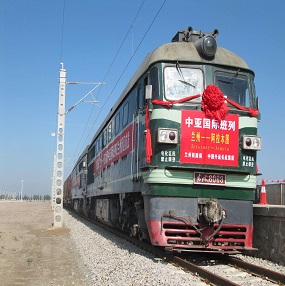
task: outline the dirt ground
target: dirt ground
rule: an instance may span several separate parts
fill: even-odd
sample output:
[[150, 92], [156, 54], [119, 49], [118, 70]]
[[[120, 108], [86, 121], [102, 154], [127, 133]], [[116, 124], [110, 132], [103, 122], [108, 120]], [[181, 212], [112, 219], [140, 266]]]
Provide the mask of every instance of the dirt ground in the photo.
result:
[[41, 286], [48, 285], [75, 285], [84, 286], [88, 284], [87, 279], [87, 274], [76, 250], [73, 246], [72, 240], [69, 235], [69, 230], [65, 228], [52, 228], [53, 217], [53, 213], [50, 206], [50, 202], [4, 202], [0, 201], [0, 285], [6, 286], [25, 285], [37, 285]]

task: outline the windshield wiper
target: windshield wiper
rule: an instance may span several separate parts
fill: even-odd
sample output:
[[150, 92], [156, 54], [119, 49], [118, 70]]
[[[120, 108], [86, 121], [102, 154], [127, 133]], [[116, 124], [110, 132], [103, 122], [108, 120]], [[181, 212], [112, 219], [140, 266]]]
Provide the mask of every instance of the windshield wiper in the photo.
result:
[[185, 80], [181, 69], [178, 61], [177, 60], [176, 67], [176, 68], [179, 74], [182, 79], [183, 80], [179, 80], [179, 82], [183, 83], [183, 84], [191, 86], [195, 88], [196, 87], [192, 84], [186, 81]]
[[224, 83], [233, 84], [233, 80], [236, 79], [236, 78], [239, 74], [240, 69], [238, 69], [234, 75], [228, 80], [219, 80], [219, 81]]
[[191, 86], [195, 88], [195, 86], [188, 82], [183, 80], [179, 80], [179, 82], [183, 83], [183, 84]]

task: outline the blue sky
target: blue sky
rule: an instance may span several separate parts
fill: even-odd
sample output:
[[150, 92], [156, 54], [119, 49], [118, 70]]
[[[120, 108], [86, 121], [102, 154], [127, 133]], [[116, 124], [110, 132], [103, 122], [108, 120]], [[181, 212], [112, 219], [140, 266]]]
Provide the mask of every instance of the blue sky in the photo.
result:
[[[87, 103], [81, 103], [66, 116], [65, 141], [65, 174], [70, 173], [74, 163], [84, 148], [89, 142], [100, 124], [147, 53], [163, 43], [170, 42], [177, 31], [191, 26], [196, 30], [212, 31], [217, 28], [220, 32], [217, 40], [219, 45], [242, 56], [256, 75], [255, 84], [260, 103], [262, 119], [259, 125], [259, 133], [263, 138], [263, 148], [258, 154], [258, 166], [263, 178], [268, 180], [285, 179], [284, 115], [285, 96], [284, 92], [285, 42], [285, 20], [284, 16], [285, 4], [283, 0], [268, 1], [248, 0], [204, 0], [202, 7], [199, 1], [185, 0], [109, 0], [104, 1], [84, 0], [63, 0], [2, 0], [0, 4], [0, 81], [1, 85], [0, 100], [0, 188], [15, 192], [21, 191], [21, 181], [24, 180], [24, 194], [50, 194], [53, 165], [53, 155], [56, 149], [56, 139], [50, 135], [56, 131], [57, 121], [58, 81], [61, 60], [67, 71], [67, 81], [90, 82], [106, 81], [104, 85], [92, 94], [99, 102], [100, 108]], [[86, 85], [68, 85], [66, 91], [66, 110], [82, 97], [94, 86]], [[121, 45], [117, 58], [113, 61]]]

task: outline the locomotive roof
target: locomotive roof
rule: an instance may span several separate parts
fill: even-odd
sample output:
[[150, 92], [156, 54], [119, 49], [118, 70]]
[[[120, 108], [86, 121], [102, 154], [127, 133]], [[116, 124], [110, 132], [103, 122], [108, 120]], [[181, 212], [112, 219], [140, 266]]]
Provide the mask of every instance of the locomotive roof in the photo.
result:
[[147, 55], [133, 76], [117, 101], [111, 110], [109, 114], [100, 127], [93, 138], [92, 144], [98, 133], [104, 126], [112, 115], [116, 110], [126, 95], [132, 88], [139, 78], [145, 73], [149, 66], [157, 62], [189, 62], [199, 64], [205, 64], [227, 66], [243, 69], [249, 70], [249, 68], [245, 61], [240, 57], [232, 52], [226, 49], [219, 47], [217, 49], [215, 56], [213, 60], [206, 60], [201, 57], [198, 52], [193, 42], [171, 42], [158, 47]]
[[[214, 59], [210, 61], [202, 58], [199, 54], [193, 42], [172, 42], [160, 46], [148, 54], [136, 72], [123, 92], [122, 95], [123, 96], [130, 90], [135, 83], [140, 77], [148, 68], [153, 63], [162, 61], [167, 62], [173, 61], [190, 62], [201, 64], [221, 65], [226, 66], [230, 66], [243, 69], [250, 69], [246, 63], [243, 59], [232, 52], [223, 48], [218, 47]], [[119, 101], [123, 98], [120, 98], [119, 100]]]

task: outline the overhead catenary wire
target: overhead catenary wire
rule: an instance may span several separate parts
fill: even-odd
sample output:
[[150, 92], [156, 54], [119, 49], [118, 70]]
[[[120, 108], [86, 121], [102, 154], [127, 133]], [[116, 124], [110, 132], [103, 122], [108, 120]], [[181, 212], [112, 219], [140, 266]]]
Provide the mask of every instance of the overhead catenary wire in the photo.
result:
[[[143, 0], [143, 1], [138, 10], [132, 22], [132, 23], [118, 49], [102, 81], [103, 82], [105, 82], [105, 80], [109, 73], [114, 63], [118, 56], [120, 51], [128, 36], [140, 12], [146, 0]], [[87, 129], [87, 127], [91, 118], [92, 114], [93, 114], [94, 106], [93, 106], [90, 112], [88, 119], [86, 123], [80, 139], [76, 148], [73, 155], [76, 159], [79, 155], [77, 153], [79, 149], [80, 143], [83, 139], [83, 137]], [[80, 150], [82, 150], [86, 144], [86, 140], [87, 141], [91, 131], [90, 131], [87, 135], [84, 141]], [[102, 111], [100, 111], [93, 124], [91, 128], [91, 129], [92, 130], [101, 112]], [[102, 108], [104, 107], [111, 94], [110, 92], [109, 95], [106, 100]], [[98, 95], [96, 96], [99, 96], [101, 89], [101, 85], [98, 90]]]
[[[98, 84], [92, 89], [78, 101], [65, 112], [65, 114], [69, 113], [72, 109], [76, 107], [79, 103], [83, 102], [85, 98], [91, 94], [92, 94], [92, 93], [96, 88], [102, 84], [105, 84], [103, 83], [100, 82], [96, 83], [91, 83], [94, 84]], [[73, 83], [68, 83], [71, 84], [78, 84], [78, 82], [71, 82]], [[88, 84], [90, 84], [89, 82]]]
[[[81, 146], [80, 150], [84, 150], [87, 143], [86, 143], [103, 109], [107, 103], [121, 79], [131, 62], [133, 58], [137, 52], [148, 33], [158, 16], [163, 7], [166, 2], [166, 0], [164, 0], [162, 4], [153, 19], [135, 50], [132, 54], [130, 58], [122, 72], [111, 91], [103, 104], [96, 117], [90, 130]], [[141, 5], [134, 19], [119, 48], [111, 64], [102, 81], [104, 82], [112, 67], [125, 41], [133, 26], [135, 21], [138, 16], [141, 9], [145, 1], [146, 0], [144, 0]], [[79, 151], [79, 146], [84, 134], [86, 130], [91, 117], [92, 111], [93, 113], [94, 106], [93, 106], [89, 117], [84, 129], [83, 134], [80, 140], [74, 153], [74, 157], [76, 158], [81, 154], [77, 154], [78, 149]], [[101, 89], [101, 87], [99, 87], [98, 94], [100, 93]]]

